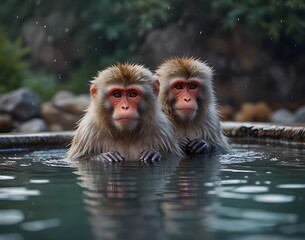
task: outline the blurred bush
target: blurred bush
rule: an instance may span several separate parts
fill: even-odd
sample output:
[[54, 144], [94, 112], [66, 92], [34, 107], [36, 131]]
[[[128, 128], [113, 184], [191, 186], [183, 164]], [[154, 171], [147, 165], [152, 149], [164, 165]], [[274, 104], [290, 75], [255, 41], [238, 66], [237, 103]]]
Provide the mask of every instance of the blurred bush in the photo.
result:
[[66, 88], [63, 84], [59, 82], [58, 77], [57, 79], [54, 75], [43, 73], [45, 72], [39, 71], [29, 73], [23, 80], [21, 86], [26, 86], [30, 88], [36, 93], [38, 94], [43, 101], [47, 101], [47, 100], [51, 99], [55, 92], [56, 92], [64, 88]]
[[0, 94], [4, 93], [22, 86], [23, 80], [26, 76], [26, 72], [29, 68], [29, 62], [23, 59], [30, 51], [29, 47], [22, 47], [22, 41], [20, 37], [14, 41], [10, 41], [8, 37], [0, 27]]
[[220, 0], [216, 1], [211, 1], [211, 8], [212, 12], [217, 18], [221, 19], [222, 27], [232, 29], [239, 25], [241, 25], [248, 33], [252, 32], [256, 33], [261, 31], [271, 38], [278, 42], [280, 36], [284, 36], [298, 42], [303, 41], [305, 33], [304, 31], [305, 27], [305, 20], [304, 16], [305, 10], [305, 2], [302, 0], [288, 0], [284, 1], [274, 0], [267, 1], [261, 0], [247, 1], [225, 0]]

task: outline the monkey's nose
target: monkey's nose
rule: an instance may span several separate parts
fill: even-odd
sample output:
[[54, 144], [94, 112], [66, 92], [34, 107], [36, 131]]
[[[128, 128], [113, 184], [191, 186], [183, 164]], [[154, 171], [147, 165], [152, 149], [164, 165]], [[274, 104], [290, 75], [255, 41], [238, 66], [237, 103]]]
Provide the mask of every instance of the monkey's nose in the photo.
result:
[[184, 100], [184, 101], [189, 102], [191, 99], [189, 97], [185, 97]]
[[123, 111], [124, 110], [128, 110], [129, 108], [129, 106], [122, 106]]

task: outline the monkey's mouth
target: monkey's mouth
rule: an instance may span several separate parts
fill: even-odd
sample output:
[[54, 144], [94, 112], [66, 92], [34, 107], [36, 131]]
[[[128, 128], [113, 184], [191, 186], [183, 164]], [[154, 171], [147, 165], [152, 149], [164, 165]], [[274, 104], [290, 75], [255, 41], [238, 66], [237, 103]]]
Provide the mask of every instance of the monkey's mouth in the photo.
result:
[[122, 125], [129, 125], [134, 124], [134, 122], [138, 121], [138, 118], [129, 118], [125, 117], [127, 118], [117, 118], [113, 120]]
[[190, 114], [196, 111], [195, 109], [191, 108], [177, 108], [176, 110], [179, 112], [186, 114]]

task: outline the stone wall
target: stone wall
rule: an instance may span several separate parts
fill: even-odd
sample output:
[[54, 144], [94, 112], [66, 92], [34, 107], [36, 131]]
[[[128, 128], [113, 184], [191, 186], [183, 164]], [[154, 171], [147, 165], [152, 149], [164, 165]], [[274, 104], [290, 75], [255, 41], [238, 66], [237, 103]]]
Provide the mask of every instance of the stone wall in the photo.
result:
[[[305, 140], [305, 127], [295, 126], [289, 126], [281, 124], [263, 124], [249, 123], [227, 122], [223, 122], [222, 125], [223, 130], [229, 138], [231, 142], [251, 143], [274, 144], [278, 145], [281, 144], [288, 145], [290, 144], [294, 147], [299, 146], [304, 148]], [[20, 134], [0, 134], [0, 149], [10, 149], [21, 148], [29, 150], [52, 148], [66, 148], [70, 143], [73, 137], [73, 132], [69, 131], [70, 132], [42, 133]]]

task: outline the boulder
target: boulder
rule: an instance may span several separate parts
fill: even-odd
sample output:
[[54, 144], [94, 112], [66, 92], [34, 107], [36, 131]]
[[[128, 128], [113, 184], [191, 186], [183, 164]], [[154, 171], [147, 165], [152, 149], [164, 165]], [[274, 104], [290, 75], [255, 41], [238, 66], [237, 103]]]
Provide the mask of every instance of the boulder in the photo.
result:
[[34, 117], [39, 117], [41, 113], [41, 101], [40, 99], [34, 92], [27, 88], [20, 88], [20, 89], [10, 92], [2, 96], [0, 100], [0, 110], [1, 112], [10, 114], [15, 120], [22, 121], [20, 122], [26, 121]]
[[295, 112], [294, 117], [294, 122], [297, 123], [305, 123], [305, 106], [301, 107]]
[[272, 110], [271, 109], [266, 103], [262, 102], [257, 102], [259, 103], [244, 103], [242, 106], [240, 111], [235, 115], [235, 119], [236, 121], [255, 122], [269, 122], [270, 120]]
[[294, 119], [294, 116], [292, 112], [286, 109], [279, 109], [275, 111], [274, 111], [271, 116], [271, 121], [277, 123], [293, 123]]
[[90, 100], [89, 95], [82, 95], [74, 96], [72, 93], [64, 91], [60, 91], [53, 97], [53, 101], [52, 102], [55, 107], [65, 112], [81, 116], [82, 115], [83, 115], [85, 110], [89, 104]]
[[61, 126], [63, 130], [71, 130], [75, 129], [75, 126], [81, 117], [81, 116], [65, 112], [60, 109], [55, 107], [51, 102], [48, 102], [43, 104], [42, 109], [43, 118], [44, 118], [48, 125], [48, 126], [52, 126], [52, 130], [54, 125], [55, 126]]
[[48, 131], [48, 128], [46, 123], [43, 119], [39, 118], [34, 118], [22, 123], [19, 127], [19, 132], [43, 132]]

